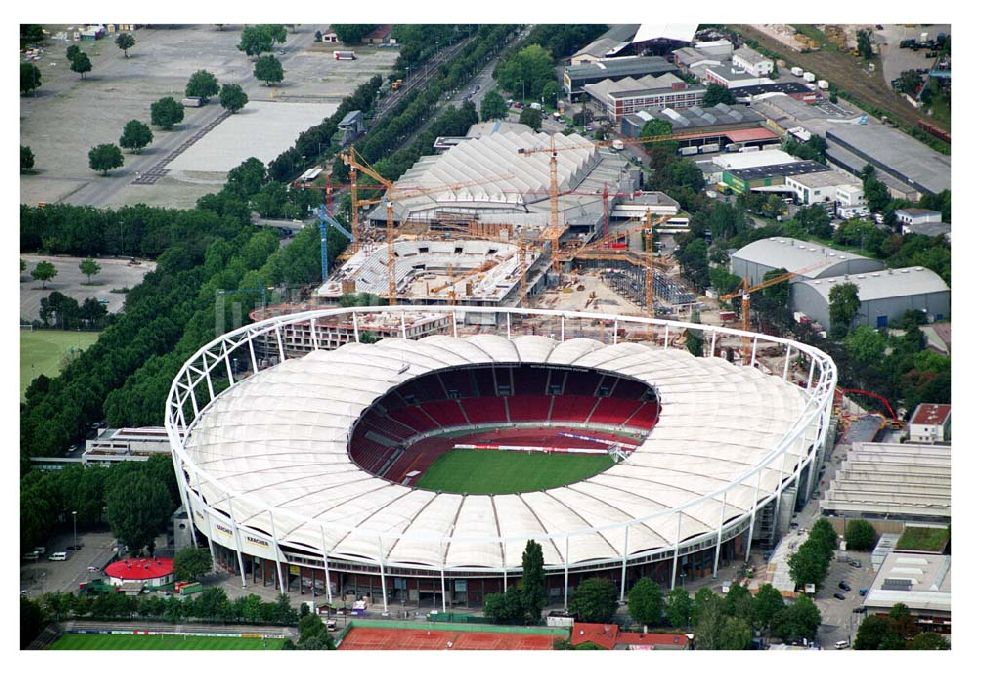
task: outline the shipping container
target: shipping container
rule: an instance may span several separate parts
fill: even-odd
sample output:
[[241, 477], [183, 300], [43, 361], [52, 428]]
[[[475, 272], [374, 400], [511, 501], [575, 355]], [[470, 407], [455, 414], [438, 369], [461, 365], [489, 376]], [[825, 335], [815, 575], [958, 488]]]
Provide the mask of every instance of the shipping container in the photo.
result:
[[184, 97], [181, 102], [183, 106], [188, 107], [201, 107], [204, 103], [204, 99], [200, 97]]
[[807, 82], [814, 82], [816, 78], [816, 76], [811, 72], [804, 72], [803, 75], [803, 79]]
[[821, 89], [825, 90], [829, 88], [829, 83], [825, 80], [819, 80], [817, 84], [817, 86]]
[[793, 75], [797, 77], [801, 77], [805, 71], [800, 67], [795, 66], [790, 69], [792, 74]]
[[335, 60], [352, 60], [356, 59], [356, 54], [352, 51], [345, 51], [339, 50], [334, 52]]
[[688, 156], [692, 155], [697, 154], [698, 150], [697, 147], [691, 146], [680, 148], [679, 153], [684, 156]]
[[719, 144], [707, 144], [700, 147], [700, 152], [705, 153], [718, 152], [720, 148]]

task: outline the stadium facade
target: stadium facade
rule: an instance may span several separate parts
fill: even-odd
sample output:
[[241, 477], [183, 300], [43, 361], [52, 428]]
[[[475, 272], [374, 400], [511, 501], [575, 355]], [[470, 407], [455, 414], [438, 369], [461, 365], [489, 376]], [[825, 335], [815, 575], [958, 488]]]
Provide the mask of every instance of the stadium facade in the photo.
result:
[[[314, 349], [297, 358], [285, 352], [282, 339], [291, 325], [305, 332], [332, 317], [382, 312], [399, 316], [403, 338], [407, 314], [426, 312], [464, 313], [474, 307], [398, 306], [387, 308], [332, 308], [267, 319], [225, 334], [191, 357], [174, 380], [166, 406], [166, 423], [185, 510], [198, 532], [206, 536], [216, 562], [249, 581], [328, 596], [354, 593], [382, 601], [474, 605], [517, 581], [524, 544], [531, 538], [542, 545], [550, 597], [564, 600], [580, 579], [598, 575], [614, 580], [622, 591], [643, 574], [674, 585], [688, 577], [715, 575], [720, 565], [747, 557], [751, 542], [772, 542], [782, 529], [782, 518], [811, 494], [827, 439], [837, 370], [830, 357], [808, 345], [738, 330], [645, 318], [516, 308], [497, 309], [504, 317], [492, 335], [477, 327], [464, 336], [455, 322], [441, 335], [349, 343], [334, 350]], [[505, 495], [459, 495], [417, 489], [400, 463], [417, 443], [446, 432], [538, 428], [550, 437], [636, 434], [634, 449], [613, 445], [618, 462], [593, 477], [556, 489]], [[750, 368], [668, 347], [683, 331], [702, 330], [711, 355], [722, 338], [748, 336], [752, 343]], [[784, 348], [784, 373], [772, 376], [757, 368], [757, 349], [776, 345]], [[277, 346], [277, 360], [261, 360], [257, 347], [271, 341]], [[645, 332], [646, 342], [625, 342], [617, 338], [628, 328]], [[610, 345], [594, 339], [598, 324], [614, 327]], [[804, 387], [788, 374], [792, 363], [809, 369]]]

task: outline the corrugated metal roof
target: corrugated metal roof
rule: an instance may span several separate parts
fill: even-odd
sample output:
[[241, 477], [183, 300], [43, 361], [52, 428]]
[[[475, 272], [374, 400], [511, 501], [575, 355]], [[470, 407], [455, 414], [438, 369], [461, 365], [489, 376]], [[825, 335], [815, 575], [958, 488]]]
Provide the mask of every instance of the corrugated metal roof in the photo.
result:
[[807, 285], [821, 294], [824, 298], [829, 299], [830, 289], [838, 284], [851, 283], [857, 286], [860, 301], [951, 291], [941, 277], [929, 269], [921, 267], [909, 267], [819, 279], [805, 282], [796, 282], [797, 285]]
[[[844, 261], [852, 259], [869, 259], [855, 253], [824, 247], [815, 243], [789, 238], [767, 238], [748, 244], [735, 253], [731, 257], [773, 268], [783, 268], [789, 271], [794, 271], [816, 266], [802, 273], [801, 278], [821, 278], [829, 268]], [[827, 261], [829, 265], [820, 265]]]

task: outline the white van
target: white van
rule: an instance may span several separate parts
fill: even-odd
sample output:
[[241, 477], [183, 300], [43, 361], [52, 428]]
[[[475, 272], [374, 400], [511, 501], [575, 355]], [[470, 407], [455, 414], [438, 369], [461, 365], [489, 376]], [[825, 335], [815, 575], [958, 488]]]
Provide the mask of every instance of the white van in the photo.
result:
[[67, 560], [67, 552], [63, 551], [59, 552], [54, 552], [47, 558], [51, 561], [63, 561]]
[[846, 649], [850, 647], [850, 643], [846, 640], [841, 640], [836, 642], [834, 646], [838, 650]]

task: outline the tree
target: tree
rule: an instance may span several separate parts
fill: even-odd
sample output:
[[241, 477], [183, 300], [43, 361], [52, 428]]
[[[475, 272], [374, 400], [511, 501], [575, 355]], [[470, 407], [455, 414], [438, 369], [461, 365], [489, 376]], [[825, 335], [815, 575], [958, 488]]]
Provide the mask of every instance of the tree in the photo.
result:
[[768, 583], [762, 585], [758, 590], [753, 602], [753, 624], [765, 637], [769, 636], [778, 615], [785, 606], [784, 599], [779, 591]]
[[40, 635], [45, 626], [45, 619], [41, 607], [34, 601], [24, 596], [20, 597], [20, 648], [25, 649]]
[[559, 96], [561, 92], [561, 89], [557, 81], [550, 81], [544, 85], [541, 91], [541, 101], [545, 104], [547, 104], [553, 108], [557, 107]]
[[316, 43], [322, 42], [322, 32], [318, 30], [314, 32], [314, 42], [318, 42]]
[[618, 608], [618, 595], [614, 585], [609, 580], [602, 578], [588, 578], [578, 585], [571, 596], [569, 602], [569, 612], [582, 622], [601, 623], [610, 622]]
[[828, 293], [828, 304], [832, 338], [839, 339], [846, 335], [861, 305], [858, 293], [858, 287], [852, 283], [841, 283], [833, 286]]
[[697, 357], [702, 357], [704, 354], [704, 340], [701, 331], [697, 330], [688, 330], [685, 339], [685, 347], [691, 354]]
[[548, 83], [556, 80], [553, 58], [550, 52], [537, 44], [529, 44], [500, 63], [497, 67], [495, 73], [496, 82], [503, 90], [515, 95], [521, 94], [528, 99], [538, 99], [541, 95], [544, 86]]
[[135, 553], [152, 544], [173, 511], [173, 503], [168, 489], [164, 484], [153, 479], [139, 469], [122, 473], [112, 481], [106, 496], [108, 522], [115, 537], [124, 542], [129, 551]]
[[143, 148], [150, 144], [153, 138], [152, 130], [145, 124], [137, 120], [131, 120], [124, 126], [122, 135], [119, 140], [121, 147], [128, 149], [133, 153], [137, 153]]
[[916, 633], [916, 624], [909, 608], [905, 603], [896, 603], [890, 610], [888, 616], [889, 632], [904, 641], [913, 637]]
[[530, 622], [537, 623], [541, 618], [541, 611], [546, 601], [546, 594], [544, 584], [544, 561], [541, 546], [533, 540], [528, 540], [522, 554], [522, 575], [519, 585], [522, 595], [522, 599], [525, 612]]
[[858, 51], [863, 58], [870, 61], [873, 58], [874, 54], [871, 43], [872, 32], [868, 29], [863, 29], [856, 32]]
[[926, 632], [915, 635], [907, 644], [907, 648], [911, 650], [950, 650], [950, 644], [944, 636], [931, 632]]
[[82, 79], [84, 79], [86, 73], [92, 71], [92, 65], [87, 54], [81, 51], [74, 56], [71, 62], [71, 70], [74, 72], [79, 73]]
[[743, 619], [729, 616], [725, 618], [719, 631], [719, 640], [717, 649], [722, 650], [743, 650], [750, 648], [752, 637], [752, 631], [749, 623]]
[[838, 537], [835, 530], [829, 520], [825, 517], [821, 517], [815, 521], [810, 531], [809, 536], [809, 540], [817, 540], [824, 548], [828, 556], [832, 555], [833, 551], [837, 548], [838, 541]]
[[151, 123], [163, 129], [170, 129], [175, 125], [180, 123], [184, 117], [184, 109], [183, 105], [172, 97], [164, 97], [151, 104]]
[[36, 24], [20, 24], [20, 40], [22, 48], [30, 44], [37, 44], [43, 42], [45, 33], [42, 25]]
[[698, 590], [695, 595], [693, 616], [694, 624], [694, 630], [697, 640], [696, 646], [700, 650], [717, 650], [722, 649], [722, 636], [726, 618], [724, 611], [724, 601], [710, 589], [706, 587]]
[[243, 52], [249, 57], [254, 57], [259, 55], [263, 52], [271, 50], [274, 42], [272, 33], [265, 25], [256, 25], [254, 26], [247, 26], [243, 29], [240, 42], [237, 46], [238, 50]]
[[[659, 119], [652, 119], [644, 125], [640, 134], [640, 138], [663, 136], [672, 134], [672, 126], [670, 122]], [[661, 141], [648, 144], [645, 144], [646, 148], [651, 150], [655, 147], [667, 142]]]
[[80, 272], [88, 277], [88, 284], [90, 283], [92, 276], [98, 274], [101, 270], [101, 266], [93, 258], [85, 258], [80, 262], [79, 267]]
[[519, 122], [530, 127], [536, 132], [541, 129], [542, 121], [542, 116], [541, 111], [527, 107], [522, 110], [519, 118]]
[[128, 58], [128, 50], [135, 45], [135, 38], [129, 33], [119, 33], [115, 40], [115, 43], [119, 49], [123, 50], [125, 57]]
[[505, 592], [487, 594], [484, 599], [484, 616], [492, 622], [500, 624], [520, 624], [524, 622], [525, 616], [522, 594], [520, 588], [512, 588]]
[[823, 204], [818, 203], [800, 209], [794, 216], [794, 223], [802, 227], [805, 232], [811, 235], [823, 238], [828, 238], [832, 235], [831, 220], [826, 208]]
[[191, 582], [195, 581], [212, 570], [211, 552], [207, 549], [194, 547], [184, 547], [174, 555], [174, 570], [176, 580]]
[[255, 157], [250, 157], [238, 166], [229, 171], [224, 190], [234, 192], [244, 200], [248, 200], [261, 191], [266, 183], [266, 169], [260, 160]]
[[33, 93], [35, 89], [39, 88], [42, 82], [40, 70], [33, 63], [22, 63], [20, 66], [20, 88], [21, 94]]
[[879, 649], [884, 639], [890, 634], [888, 621], [884, 616], [878, 615], [869, 615], [860, 624], [853, 646], [854, 650], [875, 650]]
[[219, 94], [219, 101], [222, 107], [231, 113], [235, 113], [242, 109], [248, 102], [248, 97], [239, 84], [223, 84]]
[[788, 557], [789, 571], [791, 577], [797, 587], [803, 587], [808, 584], [820, 585], [828, 573], [830, 553], [819, 541], [810, 538], [800, 546], [793, 554]]
[[20, 173], [27, 173], [34, 168], [34, 155], [29, 146], [21, 146], [20, 147]]
[[89, 326], [93, 327], [99, 324], [108, 314], [106, 306], [95, 298], [89, 297], [84, 300], [80, 307], [80, 319], [86, 322]]
[[692, 602], [690, 595], [684, 588], [675, 588], [667, 593], [665, 608], [665, 613], [666, 619], [671, 627], [677, 629], [690, 627], [691, 622]]
[[632, 587], [628, 594], [628, 603], [629, 615], [637, 622], [646, 625], [655, 625], [660, 623], [664, 614], [664, 599], [658, 585], [651, 579], [647, 577], [643, 577]]
[[506, 118], [508, 113], [506, 102], [498, 90], [492, 89], [485, 95], [480, 103], [480, 117], [483, 121], [492, 120], [502, 120]]
[[56, 326], [65, 329], [75, 328], [80, 312], [79, 303], [73, 298], [56, 291], [41, 300], [39, 316], [45, 326]]
[[303, 615], [299, 623], [299, 641], [296, 648], [306, 650], [328, 650], [333, 649], [333, 639], [330, 635], [323, 620], [316, 613], [308, 613]]
[[109, 170], [124, 166], [124, 158], [120, 148], [114, 144], [101, 144], [90, 149], [88, 155], [90, 169], [102, 172], [102, 176], [107, 176]]
[[820, 611], [811, 598], [805, 595], [800, 595], [790, 604], [784, 607], [777, 615], [775, 622], [775, 634], [788, 641], [804, 639], [814, 640], [822, 619]]
[[336, 33], [338, 40], [348, 45], [352, 45], [359, 44], [364, 36], [373, 31], [378, 25], [354, 24], [331, 24], [330, 29]]
[[31, 276], [33, 279], [42, 281], [42, 289], [45, 289], [45, 283], [54, 278], [57, 274], [55, 266], [50, 262], [44, 260], [39, 262], [31, 272]]
[[215, 76], [206, 70], [202, 69], [192, 74], [187, 83], [185, 90], [185, 96], [190, 97], [198, 97], [204, 99], [208, 99], [215, 95], [219, 92], [219, 85]]
[[80, 47], [75, 44], [70, 44], [66, 50], [66, 58], [71, 62], [81, 51]]
[[259, 59], [254, 69], [254, 75], [258, 80], [262, 81], [269, 86], [273, 83], [278, 83], [282, 82], [284, 75], [282, 66], [279, 60], [272, 55], [265, 55]]
[[735, 98], [731, 90], [724, 86], [712, 83], [708, 85], [705, 93], [702, 106], [707, 108], [723, 103], [731, 105], [736, 103]]
[[746, 623], [748, 627], [752, 627], [754, 615], [753, 610], [753, 597], [748, 588], [742, 585], [732, 585], [726, 594], [724, 600], [724, 611], [726, 615], [741, 619]]
[[848, 550], [871, 551], [877, 540], [877, 535], [875, 530], [871, 523], [866, 520], [861, 519], [849, 520], [845, 532], [846, 546]]

